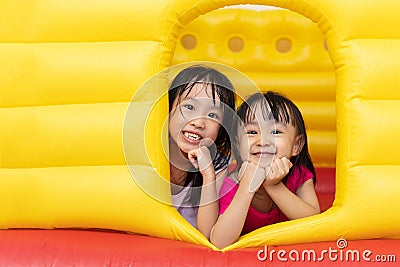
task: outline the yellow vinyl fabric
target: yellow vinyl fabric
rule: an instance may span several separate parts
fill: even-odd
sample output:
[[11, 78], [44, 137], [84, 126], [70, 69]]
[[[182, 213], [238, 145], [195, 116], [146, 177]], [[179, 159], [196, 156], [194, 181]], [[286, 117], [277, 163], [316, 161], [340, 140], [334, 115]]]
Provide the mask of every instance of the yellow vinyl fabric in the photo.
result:
[[[301, 110], [306, 122], [310, 146], [311, 155], [316, 166], [321, 167], [335, 167], [336, 151], [336, 121], [335, 102], [336, 84], [334, 67], [327, 51], [324, 37], [321, 31], [315, 23], [301, 15], [288, 10], [271, 10], [261, 11], [241, 9], [219, 9], [200, 16], [187, 25], [179, 36], [172, 64], [179, 64], [192, 61], [205, 60], [232, 66], [242, 72], [254, 82], [261, 91], [272, 90], [282, 92], [295, 102]], [[248, 87], [248, 80], [234, 80], [237, 91], [244, 98], [252, 92]]]
[[[282, 7], [298, 13], [294, 14], [288, 11], [271, 12], [271, 22], [264, 21], [267, 16], [256, 11], [213, 11], [226, 5], [241, 4], [238, 0], [224, 1], [206, 0], [94, 1], [26, 0], [20, 1], [0, 0], [0, 228], [105, 228], [187, 241], [214, 248], [202, 235], [182, 218], [168, 202], [170, 189], [161, 181], [168, 180], [169, 166], [162, 143], [165, 138], [165, 121], [168, 115], [168, 102], [165, 94], [168, 83], [168, 73], [161, 72], [174, 64], [195, 60], [217, 61], [238, 69], [254, 80], [261, 90], [273, 89], [286, 90], [301, 107], [311, 128], [310, 145], [317, 165], [336, 167], [336, 197], [332, 208], [320, 215], [268, 226], [245, 236], [225, 250], [242, 247], [313, 242], [339, 239], [400, 238], [399, 204], [400, 144], [397, 137], [400, 130], [400, 97], [398, 63], [400, 55], [399, 2], [392, 0], [359, 0], [349, 1], [335, 0], [247, 1], [251, 3]], [[197, 42], [193, 49], [184, 51], [180, 44], [182, 36], [189, 33]], [[201, 17], [208, 13], [215, 22], [215, 29], [196, 28], [196, 24], [211, 23]], [[214, 43], [213, 54], [208, 48], [198, 49], [204, 45], [200, 38], [207, 38]], [[143, 183], [157, 191], [160, 198], [155, 198], [143, 189]], [[259, 31], [265, 23], [273, 25], [267, 33]], [[283, 51], [258, 44], [260, 42], [276, 45]], [[317, 23], [301, 22], [299, 14]], [[324, 39], [329, 49], [329, 58], [324, 49]], [[159, 73], [155, 82], [150, 78]]]

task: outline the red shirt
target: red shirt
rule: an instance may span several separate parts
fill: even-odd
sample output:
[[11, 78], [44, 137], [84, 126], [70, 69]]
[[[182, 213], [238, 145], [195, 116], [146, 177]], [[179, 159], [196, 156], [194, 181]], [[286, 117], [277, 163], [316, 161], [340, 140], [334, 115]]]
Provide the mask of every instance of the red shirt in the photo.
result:
[[[250, 205], [246, 218], [242, 231], [242, 235], [248, 233], [264, 226], [288, 220], [284, 214], [276, 207], [266, 213], [263, 213], [258, 211]], [[232, 181], [229, 177], [225, 177], [222, 185], [220, 191], [220, 209], [219, 214], [223, 214], [228, 207], [237, 191], [239, 186], [236, 182]], [[303, 166], [301, 166], [294, 169], [292, 173], [288, 178], [286, 182], [286, 186], [292, 193], [296, 194], [297, 189], [306, 181], [313, 178], [313, 174], [309, 170]]]

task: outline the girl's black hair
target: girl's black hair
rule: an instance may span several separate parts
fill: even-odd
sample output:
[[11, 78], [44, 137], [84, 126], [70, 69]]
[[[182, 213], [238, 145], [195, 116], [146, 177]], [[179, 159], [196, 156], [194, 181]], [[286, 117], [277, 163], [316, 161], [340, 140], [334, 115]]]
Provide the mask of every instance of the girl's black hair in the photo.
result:
[[[216, 139], [214, 143], [216, 148], [216, 153], [211, 153], [216, 155], [213, 161], [213, 165], [216, 171], [220, 170], [228, 164], [231, 154], [231, 141], [228, 132], [231, 128], [235, 107], [234, 90], [233, 86], [229, 79], [222, 73], [212, 68], [201, 65], [193, 65], [183, 70], [175, 77], [170, 86], [168, 94], [169, 98], [169, 112], [171, 112], [175, 100], [177, 100], [179, 105], [182, 94], [186, 97], [197, 83], [203, 83], [206, 85], [210, 85], [212, 90], [212, 97], [215, 103], [216, 96], [218, 96], [221, 103], [224, 103], [221, 106], [224, 112], [223, 120]], [[184, 186], [186, 186], [192, 181], [190, 196], [191, 202], [194, 205], [198, 205], [200, 199], [201, 187], [203, 183], [203, 178], [200, 172], [193, 168], [187, 174]]]
[[[297, 136], [302, 135], [303, 137], [303, 145], [299, 154], [291, 157], [290, 161], [292, 162], [293, 166], [282, 182], [286, 184], [286, 180], [292, 173], [296, 166], [301, 165], [307, 168], [314, 176], [313, 180], [315, 185], [316, 177], [315, 169], [310, 156], [308, 148], [308, 141], [306, 131], [305, 123], [301, 113], [297, 106], [290, 100], [284, 96], [276, 92], [269, 91], [263, 94], [259, 93], [254, 94], [240, 105], [237, 111], [237, 117], [234, 121], [233, 126], [234, 129], [238, 129], [248, 122], [254, 119], [254, 111], [256, 107], [261, 108], [264, 118], [269, 119], [273, 119], [277, 122], [287, 124], [291, 124], [295, 127]], [[240, 167], [242, 163], [238, 150], [233, 144], [233, 150], [238, 162], [238, 167]]]

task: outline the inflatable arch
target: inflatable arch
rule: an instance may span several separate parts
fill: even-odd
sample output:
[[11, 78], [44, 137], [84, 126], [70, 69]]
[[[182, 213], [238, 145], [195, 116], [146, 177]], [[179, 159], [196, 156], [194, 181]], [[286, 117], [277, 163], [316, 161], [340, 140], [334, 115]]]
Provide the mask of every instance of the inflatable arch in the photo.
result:
[[[192, 243], [211, 249], [217, 249], [176, 212], [174, 208], [147, 195], [133, 179], [125, 161], [123, 146], [138, 146], [134, 156], [127, 164], [136, 168], [135, 175], [152, 178], [160, 175], [168, 180], [168, 164], [161, 147], [163, 124], [168, 112], [167, 98], [156, 99], [153, 91], [132, 98], [150, 77], [172, 65], [191, 60], [214, 60], [213, 55], [181, 50], [182, 33], [190, 38], [214, 38], [216, 50], [223, 50], [218, 56], [223, 63], [242, 70], [257, 82], [269, 82], [258, 73], [277, 68], [269, 80], [273, 86], [282, 69], [303, 73], [300, 78], [309, 82], [300, 93], [289, 79], [295, 76], [285, 73], [286, 87], [303, 108], [314, 131], [311, 140], [318, 167], [336, 167], [336, 193], [333, 207], [319, 215], [269, 226], [250, 233], [223, 251], [268, 245], [283, 245], [337, 240], [341, 238], [356, 240], [383, 238], [396, 239], [400, 238], [400, 215], [396, 207], [400, 205], [399, 191], [400, 158], [396, 152], [400, 150], [397, 134], [400, 130], [400, 93], [397, 63], [400, 56], [398, 3], [390, 0], [377, 1], [270, 0], [245, 2], [286, 8], [299, 14], [279, 10], [275, 18], [297, 19], [301, 15], [318, 24], [309, 28], [312, 33], [318, 32], [318, 46], [307, 46], [322, 60], [302, 58], [310, 51], [297, 54], [297, 62], [290, 52], [281, 64], [275, 55], [270, 61], [261, 50], [241, 50], [242, 45], [258, 45], [246, 42], [246, 35], [227, 36], [237, 51], [229, 51], [220, 39], [196, 27], [206, 20], [192, 23], [197, 17], [227, 5], [242, 4], [240, 0], [224, 1], [201, 0], [147, 1], [68, 1], [41, 0], [31, 1], [0, 0], [0, 7], [0, 143], [0, 229], [29, 228], [51, 229], [56, 228], [109, 229]], [[262, 20], [264, 15], [256, 11], [219, 11], [215, 13], [215, 20], [233, 17], [237, 20], [254, 17]], [[123, 136], [125, 115], [130, 112], [136, 114], [134, 123], [127, 127], [137, 131], [130, 142]], [[253, 36], [260, 36], [258, 27], [242, 27], [243, 31]], [[23, 230], [3, 230], [4, 235], [23, 234]], [[324, 119], [313, 117], [314, 112], [325, 115]], [[324, 39], [329, 50], [329, 57], [323, 49]], [[159, 187], [160, 194], [169, 195], [165, 188]], [[321, 79], [313, 67], [325, 73]], [[136, 140], [144, 140], [144, 146], [135, 144]], [[293, 54], [297, 51], [293, 40]], [[379, 18], [372, 24], [371, 17]], [[317, 90], [325, 85], [327, 90]]]

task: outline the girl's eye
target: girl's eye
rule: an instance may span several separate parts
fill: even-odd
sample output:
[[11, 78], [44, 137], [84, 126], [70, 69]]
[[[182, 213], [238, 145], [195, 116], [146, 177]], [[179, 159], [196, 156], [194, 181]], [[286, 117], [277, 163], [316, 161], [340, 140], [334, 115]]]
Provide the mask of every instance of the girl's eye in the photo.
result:
[[219, 119], [218, 115], [214, 113], [210, 113], [207, 115], [211, 118], [215, 119]]
[[280, 134], [282, 133], [282, 132], [278, 130], [275, 130], [270, 133], [274, 135]]
[[254, 135], [258, 133], [256, 132], [258, 131], [250, 130], [245, 133], [249, 135]]
[[185, 108], [189, 110], [193, 110], [196, 108], [194, 106], [190, 104], [188, 104], [184, 105]]

